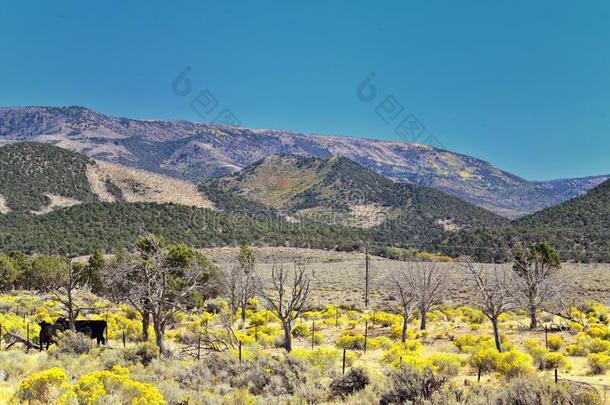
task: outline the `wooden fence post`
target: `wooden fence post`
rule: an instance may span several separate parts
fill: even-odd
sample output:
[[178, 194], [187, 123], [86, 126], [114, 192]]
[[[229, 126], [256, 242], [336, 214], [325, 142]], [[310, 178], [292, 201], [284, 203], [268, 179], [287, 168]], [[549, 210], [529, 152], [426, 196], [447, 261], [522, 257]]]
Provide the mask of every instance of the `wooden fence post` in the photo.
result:
[[342, 372], [343, 376], [345, 374], [346, 360], [346, 350], [344, 347], [343, 351], [342, 366]]
[[559, 383], [558, 382], [558, 370], [556, 367], [554, 370], [554, 376], [555, 384]]
[[27, 324], [26, 325], [26, 338], [27, 342], [26, 347], [26, 353], [29, 353], [30, 347], [30, 327], [29, 323]]
[[200, 361], [201, 345], [201, 334], [200, 332], [198, 336], [197, 351], [197, 361]]
[[241, 340], [238, 341], [239, 351], [239, 362], [241, 366], [242, 363], [242, 344]]
[[122, 332], [122, 340], [123, 346], [125, 349], [126, 345], [126, 335], [124, 329]]
[[368, 321], [365, 321], [365, 325], [364, 342], [364, 353], [368, 352], [367, 351], [367, 347], [368, 329]]

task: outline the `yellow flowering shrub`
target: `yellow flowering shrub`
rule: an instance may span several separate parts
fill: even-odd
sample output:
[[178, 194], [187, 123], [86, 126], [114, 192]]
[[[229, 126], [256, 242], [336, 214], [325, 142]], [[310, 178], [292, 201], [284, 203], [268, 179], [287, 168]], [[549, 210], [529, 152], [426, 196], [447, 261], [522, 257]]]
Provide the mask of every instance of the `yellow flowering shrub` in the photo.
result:
[[450, 353], [437, 353], [431, 355], [427, 358], [427, 362], [431, 365], [432, 370], [441, 375], [451, 377], [458, 375], [461, 367], [462, 367], [462, 361], [459, 355]]
[[492, 337], [489, 335], [474, 335], [466, 334], [464, 335], [454, 337], [453, 342], [452, 342], [459, 352], [468, 353], [472, 353], [481, 349], [485, 348], [496, 347]]
[[510, 378], [520, 376], [529, 372], [533, 371], [532, 362], [532, 358], [526, 353], [515, 350], [510, 350], [505, 352], [500, 353], [496, 361], [495, 370], [501, 374]]
[[560, 336], [556, 335], [550, 335], [549, 334], [547, 344], [548, 342], [548, 347], [550, 351], [557, 351], [562, 347], [565, 342]]
[[563, 369], [567, 370], [571, 369], [571, 365], [568, 359], [564, 354], [556, 352], [549, 352], [544, 355], [542, 361], [542, 367], [545, 369]]
[[[391, 325], [390, 330], [390, 337], [394, 339], [400, 339], [402, 336], [402, 329], [403, 325], [401, 320], [400, 322], [394, 323]], [[408, 328], [407, 331], [407, 338], [409, 339], [413, 339], [415, 335], [415, 332], [413, 332], [412, 328]]]
[[[408, 365], [417, 366], [414, 368], [420, 368], [424, 365], [421, 359], [417, 358], [417, 362], [414, 358], [418, 355], [422, 348], [422, 344], [420, 342], [413, 340], [406, 340], [404, 343], [400, 342], [395, 344], [387, 350], [384, 356], [384, 360], [394, 366], [399, 367], [401, 363], [410, 362], [414, 363]], [[418, 364], [420, 359], [423, 364]]]
[[498, 358], [500, 353], [494, 348], [490, 347], [478, 351], [471, 355], [469, 362], [474, 369], [481, 369], [482, 373], [483, 372], [495, 371]]
[[385, 349], [389, 349], [394, 343], [394, 341], [386, 336], [381, 336], [373, 338], [368, 338], [367, 341], [367, 349], [373, 350], [381, 348]]
[[586, 334], [594, 338], [607, 339], [610, 335], [610, 330], [607, 326], [600, 324], [595, 324], [585, 331]]
[[462, 314], [462, 320], [469, 323], [474, 324], [479, 324], [483, 323], [486, 318], [484, 314], [480, 310], [473, 308], [464, 306], [459, 308], [459, 309]]
[[108, 395], [117, 396], [121, 398], [121, 402], [136, 405], [160, 405], [166, 403], [160, 392], [152, 385], [132, 380], [129, 376], [126, 368], [115, 366], [112, 370], [96, 371], [82, 376], [75, 387], [74, 392], [79, 403], [92, 404], [101, 401], [97, 403], [103, 403], [103, 398]]
[[[329, 370], [334, 367], [340, 367], [342, 363], [342, 351], [332, 348], [324, 347], [320, 347], [313, 350], [309, 349], [294, 349], [290, 352], [290, 356], [310, 364], [311, 366], [320, 368], [324, 370]], [[357, 358], [357, 354], [352, 351], [346, 351], [346, 366], [351, 366]]]
[[357, 350], [362, 350], [364, 347], [364, 335], [357, 334], [352, 332], [345, 332], [336, 340], [335, 345], [340, 348], [343, 349], [343, 348]]
[[27, 377], [19, 384], [16, 395], [18, 399], [25, 401], [43, 403], [50, 403], [53, 390], [58, 390], [67, 383], [68, 377], [66, 373], [63, 369], [56, 367], [32, 374]]
[[596, 337], [591, 340], [588, 345], [588, 350], [592, 353], [598, 353], [605, 352], [610, 350], [610, 341], [605, 340]]
[[565, 347], [566, 353], [570, 356], [586, 356], [589, 352], [588, 348], [585, 346], [579, 343], [576, 343], [568, 345]]
[[610, 367], [610, 355], [606, 352], [601, 353], [595, 353], [589, 354], [587, 360], [593, 374], [604, 374]]

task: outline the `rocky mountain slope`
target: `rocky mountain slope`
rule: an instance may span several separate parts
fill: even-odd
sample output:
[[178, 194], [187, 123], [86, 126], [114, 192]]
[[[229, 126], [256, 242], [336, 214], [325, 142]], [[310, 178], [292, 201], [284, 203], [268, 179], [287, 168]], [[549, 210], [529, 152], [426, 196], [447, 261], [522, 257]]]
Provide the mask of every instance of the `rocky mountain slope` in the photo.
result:
[[423, 145], [357, 138], [308, 135], [278, 130], [239, 128], [211, 124], [180, 121], [148, 121], [111, 117], [80, 107], [18, 107], [14, 108], [0, 108], [0, 144], [30, 140], [49, 143], [86, 154], [90, 157], [194, 181], [232, 173], [270, 155], [288, 154], [322, 158], [337, 156], [346, 157], [373, 171], [397, 181], [426, 185], [454, 195], [474, 204], [511, 218], [518, 217], [567, 200], [606, 180], [608, 176], [541, 182], [531, 182], [501, 170], [479, 159]]

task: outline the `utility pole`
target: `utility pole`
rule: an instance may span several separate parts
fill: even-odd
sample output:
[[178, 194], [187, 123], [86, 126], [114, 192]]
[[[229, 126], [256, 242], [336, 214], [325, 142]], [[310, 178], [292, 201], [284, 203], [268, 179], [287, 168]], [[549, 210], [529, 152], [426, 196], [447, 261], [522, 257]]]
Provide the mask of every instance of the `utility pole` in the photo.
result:
[[365, 298], [364, 296], [365, 305], [368, 309], [370, 298], [369, 300], [369, 296], [370, 272], [369, 258], [368, 249], [368, 242], [365, 242]]

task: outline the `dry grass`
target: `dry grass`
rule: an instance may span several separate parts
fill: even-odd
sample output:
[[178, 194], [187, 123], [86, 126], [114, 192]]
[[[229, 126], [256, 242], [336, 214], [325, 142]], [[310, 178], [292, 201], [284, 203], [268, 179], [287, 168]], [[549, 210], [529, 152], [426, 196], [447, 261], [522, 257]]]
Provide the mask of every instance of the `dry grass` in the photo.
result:
[[[314, 298], [321, 303], [341, 303], [361, 305], [364, 292], [364, 254], [295, 248], [280, 248], [266, 247], [256, 249], [258, 263], [263, 274], [268, 274], [273, 262], [289, 264], [296, 260], [307, 264], [313, 275]], [[583, 264], [563, 263], [563, 270], [565, 277], [572, 281], [583, 295], [606, 305], [610, 304], [610, 264]], [[403, 265], [403, 262], [373, 256], [370, 261], [371, 265], [371, 277], [373, 285], [372, 299], [380, 304], [385, 296], [378, 288], [381, 281], [387, 273]], [[451, 281], [451, 293], [457, 295], [467, 293], [464, 289], [464, 277], [462, 271], [463, 263], [437, 263], [435, 264], [445, 270]], [[215, 248], [203, 250], [209, 258], [222, 265], [234, 260], [238, 248]], [[485, 264], [486, 269], [493, 269], [495, 265]], [[511, 267], [509, 263], [497, 266]]]

